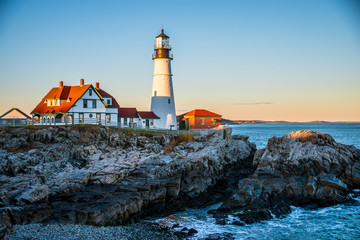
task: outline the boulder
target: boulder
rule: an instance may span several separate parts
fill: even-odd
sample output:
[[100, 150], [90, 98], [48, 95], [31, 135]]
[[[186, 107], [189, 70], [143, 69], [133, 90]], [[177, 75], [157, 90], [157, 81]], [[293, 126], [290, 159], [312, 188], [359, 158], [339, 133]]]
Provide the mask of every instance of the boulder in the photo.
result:
[[1, 223], [0, 224], [0, 240], [5, 240], [5, 239], [7, 232], [7, 228], [5, 224]]
[[18, 196], [14, 199], [17, 203], [17, 205], [23, 205], [35, 203], [41, 201], [46, 201], [48, 197], [49, 193], [49, 189], [47, 185], [39, 185], [35, 186], [32, 186], [24, 191]]
[[[280, 138], [274, 137], [268, 140], [266, 148], [259, 150], [255, 153], [253, 164], [256, 168], [254, 174], [247, 178], [240, 180], [238, 186], [238, 192], [224, 202], [218, 211], [225, 212], [240, 212], [239, 219], [247, 223], [269, 218], [268, 209], [273, 213], [278, 211], [279, 215], [290, 212], [289, 204], [296, 205], [308, 205], [327, 206], [345, 202], [351, 200], [349, 193], [351, 189], [359, 187], [360, 167], [360, 151], [353, 146], [349, 146], [336, 142], [330, 135], [307, 130], [293, 132]], [[278, 202], [283, 202], [280, 206]]]
[[324, 175], [320, 176], [319, 183], [323, 186], [327, 186], [331, 188], [339, 189], [340, 190], [347, 191], [347, 185], [333, 175], [329, 174], [322, 174]]

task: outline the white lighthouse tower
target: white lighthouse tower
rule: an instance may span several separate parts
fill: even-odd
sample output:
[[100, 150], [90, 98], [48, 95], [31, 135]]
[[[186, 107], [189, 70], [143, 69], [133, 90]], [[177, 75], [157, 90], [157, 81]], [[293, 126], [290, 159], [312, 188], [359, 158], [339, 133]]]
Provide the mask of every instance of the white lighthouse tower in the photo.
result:
[[170, 53], [171, 48], [169, 44], [169, 37], [164, 34], [164, 30], [162, 28], [161, 34], [156, 37], [156, 43], [153, 56], [154, 64], [153, 85], [152, 92], [151, 107], [151, 111], [155, 113], [160, 119], [156, 120], [155, 125], [159, 128], [170, 129], [177, 129], [176, 113], [175, 108], [173, 88], [172, 80], [171, 65], [172, 56]]

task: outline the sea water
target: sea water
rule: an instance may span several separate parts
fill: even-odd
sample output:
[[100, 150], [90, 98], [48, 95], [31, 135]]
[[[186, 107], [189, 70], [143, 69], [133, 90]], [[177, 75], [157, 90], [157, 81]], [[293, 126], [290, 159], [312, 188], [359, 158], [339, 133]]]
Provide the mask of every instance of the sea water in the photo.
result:
[[348, 145], [353, 145], [360, 150], [360, 123], [272, 123], [268, 124], [252, 124], [232, 125], [228, 126], [231, 127], [233, 131], [232, 134], [237, 134], [250, 136], [249, 141], [254, 142], [257, 146], [257, 150], [266, 147], [268, 139], [274, 136], [279, 137], [286, 135], [293, 131], [304, 130], [313, 130], [317, 131], [321, 133], [327, 133], [331, 135], [337, 142], [342, 143]]
[[[282, 239], [286, 240], [299, 239], [303, 240], [312, 239], [360, 239], [360, 202], [360, 198], [354, 198], [359, 204], [343, 204], [330, 207], [313, 210], [304, 209], [299, 207], [292, 207], [292, 212], [280, 218], [275, 218], [257, 223], [243, 226], [237, 226], [231, 224], [233, 216], [229, 216], [229, 224], [223, 225], [216, 224], [214, 219], [207, 211], [215, 209], [221, 205], [220, 203], [201, 209], [188, 209], [157, 221], [166, 222], [170, 224], [179, 223], [181, 227], [194, 228], [199, 232], [190, 239], [200, 239], [212, 234], [227, 233], [231, 233], [235, 239]], [[360, 123], [286, 123], [282, 124], [263, 124], [241, 125], [232, 125], [233, 130], [233, 134], [249, 135], [249, 140], [256, 144], [258, 149], [265, 147], [268, 139], [274, 136], [278, 137], [289, 134], [291, 131], [302, 130], [315, 130], [322, 133], [329, 133], [338, 142], [354, 146], [360, 149]]]

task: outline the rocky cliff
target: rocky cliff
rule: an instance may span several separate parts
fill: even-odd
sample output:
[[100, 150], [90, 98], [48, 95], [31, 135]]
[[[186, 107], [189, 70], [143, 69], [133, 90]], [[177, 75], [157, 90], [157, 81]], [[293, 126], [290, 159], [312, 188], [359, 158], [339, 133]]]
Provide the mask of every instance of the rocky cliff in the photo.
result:
[[176, 137], [159, 134], [141, 134], [99, 126], [63, 127], [33, 128], [0, 128], [0, 220], [8, 224], [23, 224], [39, 222], [60, 222], [102, 225], [116, 225], [150, 214], [179, 210], [187, 206], [197, 206], [217, 200], [226, 194], [228, 185], [253, 173], [252, 161], [256, 146], [248, 142], [245, 136], [231, 136], [231, 129], [224, 129], [188, 140], [180, 140]]
[[354, 147], [338, 143], [329, 135], [307, 130], [303, 131], [292, 132], [288, 135], [279, 138], [275, 137], [269, 139], [266, 148], [257, 151], [254, 158], [253, 164], [256, 169], [252, 176], [240, 180], [238, 184], [238, 192], [229, 199], [219, 208], [219, 212], [232, 213], [239, 217], [239, 224], [250, 223], [264, 219], [269, 219], [274, 215], [278, 216], [290, 211], [289, 205], [301, 206], [313, 208], [327, 206], [351, 201], [350, 194], [354, 188], [360, 188], [360, 151]]

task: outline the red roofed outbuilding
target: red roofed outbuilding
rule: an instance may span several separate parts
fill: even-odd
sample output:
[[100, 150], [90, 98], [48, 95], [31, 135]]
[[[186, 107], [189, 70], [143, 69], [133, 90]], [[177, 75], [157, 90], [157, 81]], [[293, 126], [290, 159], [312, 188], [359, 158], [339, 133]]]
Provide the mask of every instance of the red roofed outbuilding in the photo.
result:
[[157, 128], [154, 124], [154, 119], [160, 119], [157, 115], [150, 111], [139, 111], [138, 112], [136, 108], [124, 108], [120, 107], [118, 111], [119, 122], [122, 127], [128, 127], [149, 128]]
[[191, 111], [184, 114], [177, 116], [178, 120], [180, 129], [204, 129], [213, 128], [217, 127], [221, 125], [221, 119], [222, 115], [217, 114], [213, 112], [203, 109], [196, 109]]

